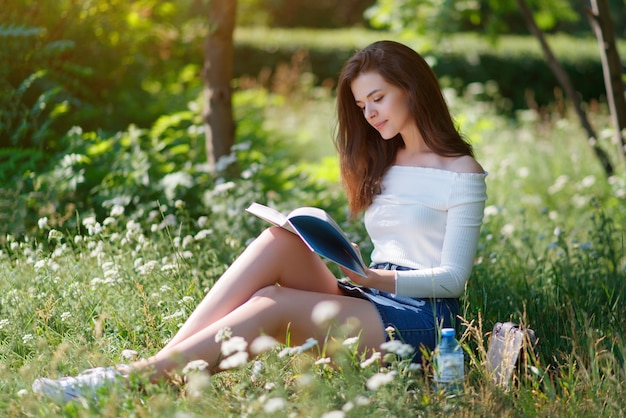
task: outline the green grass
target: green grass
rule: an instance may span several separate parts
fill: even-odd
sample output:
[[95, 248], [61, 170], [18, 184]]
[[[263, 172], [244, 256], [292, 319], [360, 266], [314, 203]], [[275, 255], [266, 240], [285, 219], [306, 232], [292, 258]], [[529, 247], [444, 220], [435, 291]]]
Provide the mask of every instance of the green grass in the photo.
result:
[[[365, 364], [342, 339], [319, 342], [304, 353], [281, 356], [281, 347], [264, 353], [252, 364], [214, 376], [191, 375], [186, 383], [145, 385], [142, 390], [115, 389], [102, 393], [98, 401], [63, 405], [34, 397], [29, 387], [35, 377], [73, 374], [89, 367], [127, 362], [123, 350], [133, 350], [143, 357], [154, 354], [174, 333], [228, 263], [264, 224], [227, 205], [226, 193], [212, 193], [212, 213], [224, 213], [228, 222], [205, 223], [205, 219], [190, 218], [183, 202], [160, 207], [162, 213], [113, 213], [105, 220], [80, 219], [81, 229], [49, 228], [42, 219], [41, 228], [22, 239], [5, 238], [0, 249], [0, 416], [133, 416], [168, 417], [217, 416], [399, 416], [619, 416], [624, 415], [626, 374], [624, 365], [626, 317], [623, 309], [625, 281], [624, 232], [625, 174], [606, 180], [574, 118], [551, 111], [543, 118], [531, 112], [520, 113], [515, 121], [499, 117], [484, 102], [450, 96], [450, 103], [464, 132], [474, 141], [478, 158], [488, 172], [489, 197], [476, 265], [463, 302], [465, 326], [462, 343], [466, 351], [466, 377], [462, 391], [453, 397], [434, 392], [428, 364], [418, 371], [399, 358], [389, 358], [389, 365]], [[306, 149], [307, 143], [319, 141], [314, 155], [331, 156], [332, 112], [320, 111], [333, 105], [329, 96], [293, 107], [278, 102], [266, 108], [266, 124], [280, 133]], [[528, 349], [510, 390], [493, 386], [485, 368], [485, 350], [494, 322], [512, 320], [536, 330], [538, 345]], [[321, 178], [332, 158], [319, 166], [311, 155], [305, 169]], [[240, 189], [231, 189], [243, 200], [252, 187], [242, 179]], [[609, 126], [605, 113], [592, 113], [597, 126]], [[363, 234], [358, 224], [349, 226], [352, 234]], [[316, 361], [332, 357], [337, 367]], [[298, 190], [303, 199], [316, 191]], [[317, 113], [311, 120], [299, 111]], [[607, 137], [601, 143], [613, 153]]]

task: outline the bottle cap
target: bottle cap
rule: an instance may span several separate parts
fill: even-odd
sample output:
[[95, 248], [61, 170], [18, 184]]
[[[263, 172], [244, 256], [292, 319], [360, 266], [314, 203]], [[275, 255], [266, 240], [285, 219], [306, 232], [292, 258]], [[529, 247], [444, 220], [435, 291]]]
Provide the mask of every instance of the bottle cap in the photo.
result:
[[443, 328], [441, 331], [442, 338], [443, 337], [454, 337], [455, 335], [455, 329], [453, 328]]

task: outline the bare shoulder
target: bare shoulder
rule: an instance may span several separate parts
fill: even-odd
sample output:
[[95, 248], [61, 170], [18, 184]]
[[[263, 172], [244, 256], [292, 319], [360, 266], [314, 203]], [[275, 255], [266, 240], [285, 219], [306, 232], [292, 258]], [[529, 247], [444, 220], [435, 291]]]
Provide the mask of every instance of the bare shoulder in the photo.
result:
[[485, 173], [483, 168], [472, 156], [467, 155], [448, 159], [447, 164], [447, 169], [451, 171], [462, 173]]

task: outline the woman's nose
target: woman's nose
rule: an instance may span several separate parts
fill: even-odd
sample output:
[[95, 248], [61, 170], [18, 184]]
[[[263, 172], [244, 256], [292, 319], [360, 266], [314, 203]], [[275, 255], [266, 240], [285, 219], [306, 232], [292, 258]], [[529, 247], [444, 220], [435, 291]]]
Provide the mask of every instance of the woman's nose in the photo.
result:
[[366, 105], [365, 108], [365, 114], [366, 118], [370, 119], [374, 117], [376, 112], [375, 111], [372, 105]]

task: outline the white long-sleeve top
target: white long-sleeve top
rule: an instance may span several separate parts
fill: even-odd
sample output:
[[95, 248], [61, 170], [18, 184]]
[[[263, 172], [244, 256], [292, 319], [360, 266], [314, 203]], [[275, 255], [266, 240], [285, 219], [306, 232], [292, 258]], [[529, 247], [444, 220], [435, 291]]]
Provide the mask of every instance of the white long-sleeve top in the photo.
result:
[[383, 176], [381, 192], [366, 211], [364, 218], [365, 226], [375, 246], [371, 256], [372, 263], [390, 263], [416, 269], [396, 272], [396, 295], [426, 298], [457, 298], [463, 293], [474, 262], [487, 194], [485, 180], [487, 173], [462, 173], [430, 168], [393, 165]]

